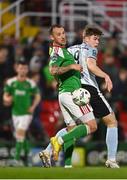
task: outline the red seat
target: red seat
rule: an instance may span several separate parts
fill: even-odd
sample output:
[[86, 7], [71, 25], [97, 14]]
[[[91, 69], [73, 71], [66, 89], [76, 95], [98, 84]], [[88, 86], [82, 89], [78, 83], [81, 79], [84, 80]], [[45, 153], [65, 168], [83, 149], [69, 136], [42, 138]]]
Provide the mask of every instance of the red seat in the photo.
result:
[[57, 130], [57, 124], [59, 119], [60, 113], [60, 109], [59, 104], [57, 100], [46, 100], [42, 102], [42, 110], [40, 116], [41, 121], [45, 130], [49, 137], [51, 137], [55, 135]]

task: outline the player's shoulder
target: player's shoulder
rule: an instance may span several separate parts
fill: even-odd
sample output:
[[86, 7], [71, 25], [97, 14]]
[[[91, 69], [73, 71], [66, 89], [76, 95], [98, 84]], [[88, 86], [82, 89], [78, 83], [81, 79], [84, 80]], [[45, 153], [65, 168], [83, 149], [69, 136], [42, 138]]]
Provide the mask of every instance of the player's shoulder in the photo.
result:
[[82, 43], [80, 44], [74, 45], [69, 47], [68, 50], [71, 51], [75, 51], [80, 50], [84, 51], [85, 50], [86, 51], [90, 49], [90, 48], [86, 43]]
[[17, 81], [17, 77], [16, 76], [8, 79], [7, 78], [6, 84], [10, 85], [11, 87], [11, 84]]
[[90, 59], [91, 58], [97, 59], [97, 56], [98, 52], [97, 48], [94, 48], [89, 46], [89, 49], [87, 55]]
[[81, 45], [82, 44], [77, 44], [79, 45], [73, 45], [67, 48], [67, 50], [72, 51], [70, 50], [75, 50], [80, 49]]
[[81, 48], [81, 45], [79, 43], [78, 45], [74, 45], [67, 48], [68, 51], [73, 55], [77, 52], [79, 52]]
[[81, 46], [82, 49], [86, 49], [86, 50], [90, 51], [94, 50], [97, 51], [97, 48], [94, 48], [90, 46], [90, 45], [86, 43], [82, 43]]
[[26, 81], [27, 82], [32, 86], [30, 87], [36, 87], [36, 85], [35, 81], [29, 78], [27, 78]]

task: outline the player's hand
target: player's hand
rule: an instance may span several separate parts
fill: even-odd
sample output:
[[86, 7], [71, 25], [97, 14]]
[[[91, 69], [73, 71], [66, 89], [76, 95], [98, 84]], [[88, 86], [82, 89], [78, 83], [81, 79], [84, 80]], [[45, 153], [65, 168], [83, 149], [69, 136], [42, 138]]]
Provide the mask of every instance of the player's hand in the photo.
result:
[[110, 91], [111, 93], [111, 91], [113, 87], [112, 81], [111, 80], [109, 76], [107, 74], [105, 77], [105, 89], [107, 89], [109, 93]]
[[81, 72], [83, 69], [81, 65], [77, 64], [71, 64], [70, 67], [71, 69], [76, 70]]
[[36, 107], [32, 106], [30, 108], [29, 106], [28, 112], [32, 114], [34, 113], [35, 108]]
[[5, 97], [3, 102], [5, 106], [11, 106], [13, 101], [13, 97], [10, 95], [6, 95], [6, 97]]

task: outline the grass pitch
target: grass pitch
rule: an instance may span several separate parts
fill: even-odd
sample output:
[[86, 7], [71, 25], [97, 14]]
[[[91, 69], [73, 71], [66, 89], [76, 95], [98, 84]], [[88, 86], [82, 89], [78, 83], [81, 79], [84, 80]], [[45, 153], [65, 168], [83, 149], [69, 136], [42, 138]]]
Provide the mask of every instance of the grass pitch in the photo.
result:
[[70, 169], [60, 168], [50, 168], [34, 167], [19, 167], [21, 168], [15, 167], [2, 167], [4, 168], [0, 168], [0, 179], [127, 179], [127, 167], [122, 167], [119, 169], [110, 169], [102, 167], [93, 167], [75, 168]]

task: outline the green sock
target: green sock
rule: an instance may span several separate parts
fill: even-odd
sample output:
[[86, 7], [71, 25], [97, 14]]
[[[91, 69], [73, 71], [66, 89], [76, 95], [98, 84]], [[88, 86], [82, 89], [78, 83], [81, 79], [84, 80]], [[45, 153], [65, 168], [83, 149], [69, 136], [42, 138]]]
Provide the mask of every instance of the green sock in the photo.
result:
[[28, 165], [28, 155], [30, 150], [30, 146], [29, 141], [25, 139], [23, 143], [23, 147], [25, 155], [24, 153], [24, 163], [27, 167]]
[[70, 131], [66, 134], [63, 136], [62, 135], [63, 142], [64, 140], [64, 143], [68, 141], [75, 140], [80, 139], [78, 138], [84, 137], [88, 134], [87, 130], [86, 125], [79, 125], [77, 126]]
[[30, 149], [30, 145], [28, 141], [28, 140], [25, 139], [23, 143], [23, 148], [26, 155], [29, 153]]
[[15, 158], [17, 160], [21, 159], [20, 158], [21, 151], [23, 146], [23, 142], [18, 142], [17, 140], [16, 145], [16, 147]]
[[74, 141], [72, 140], [73, 141], [66, 142], [64, 145], [65, 161], [65, 166], [73, 165], [72, 164], [71, 159], [72, 161], [72, 155], [74, 147]]

